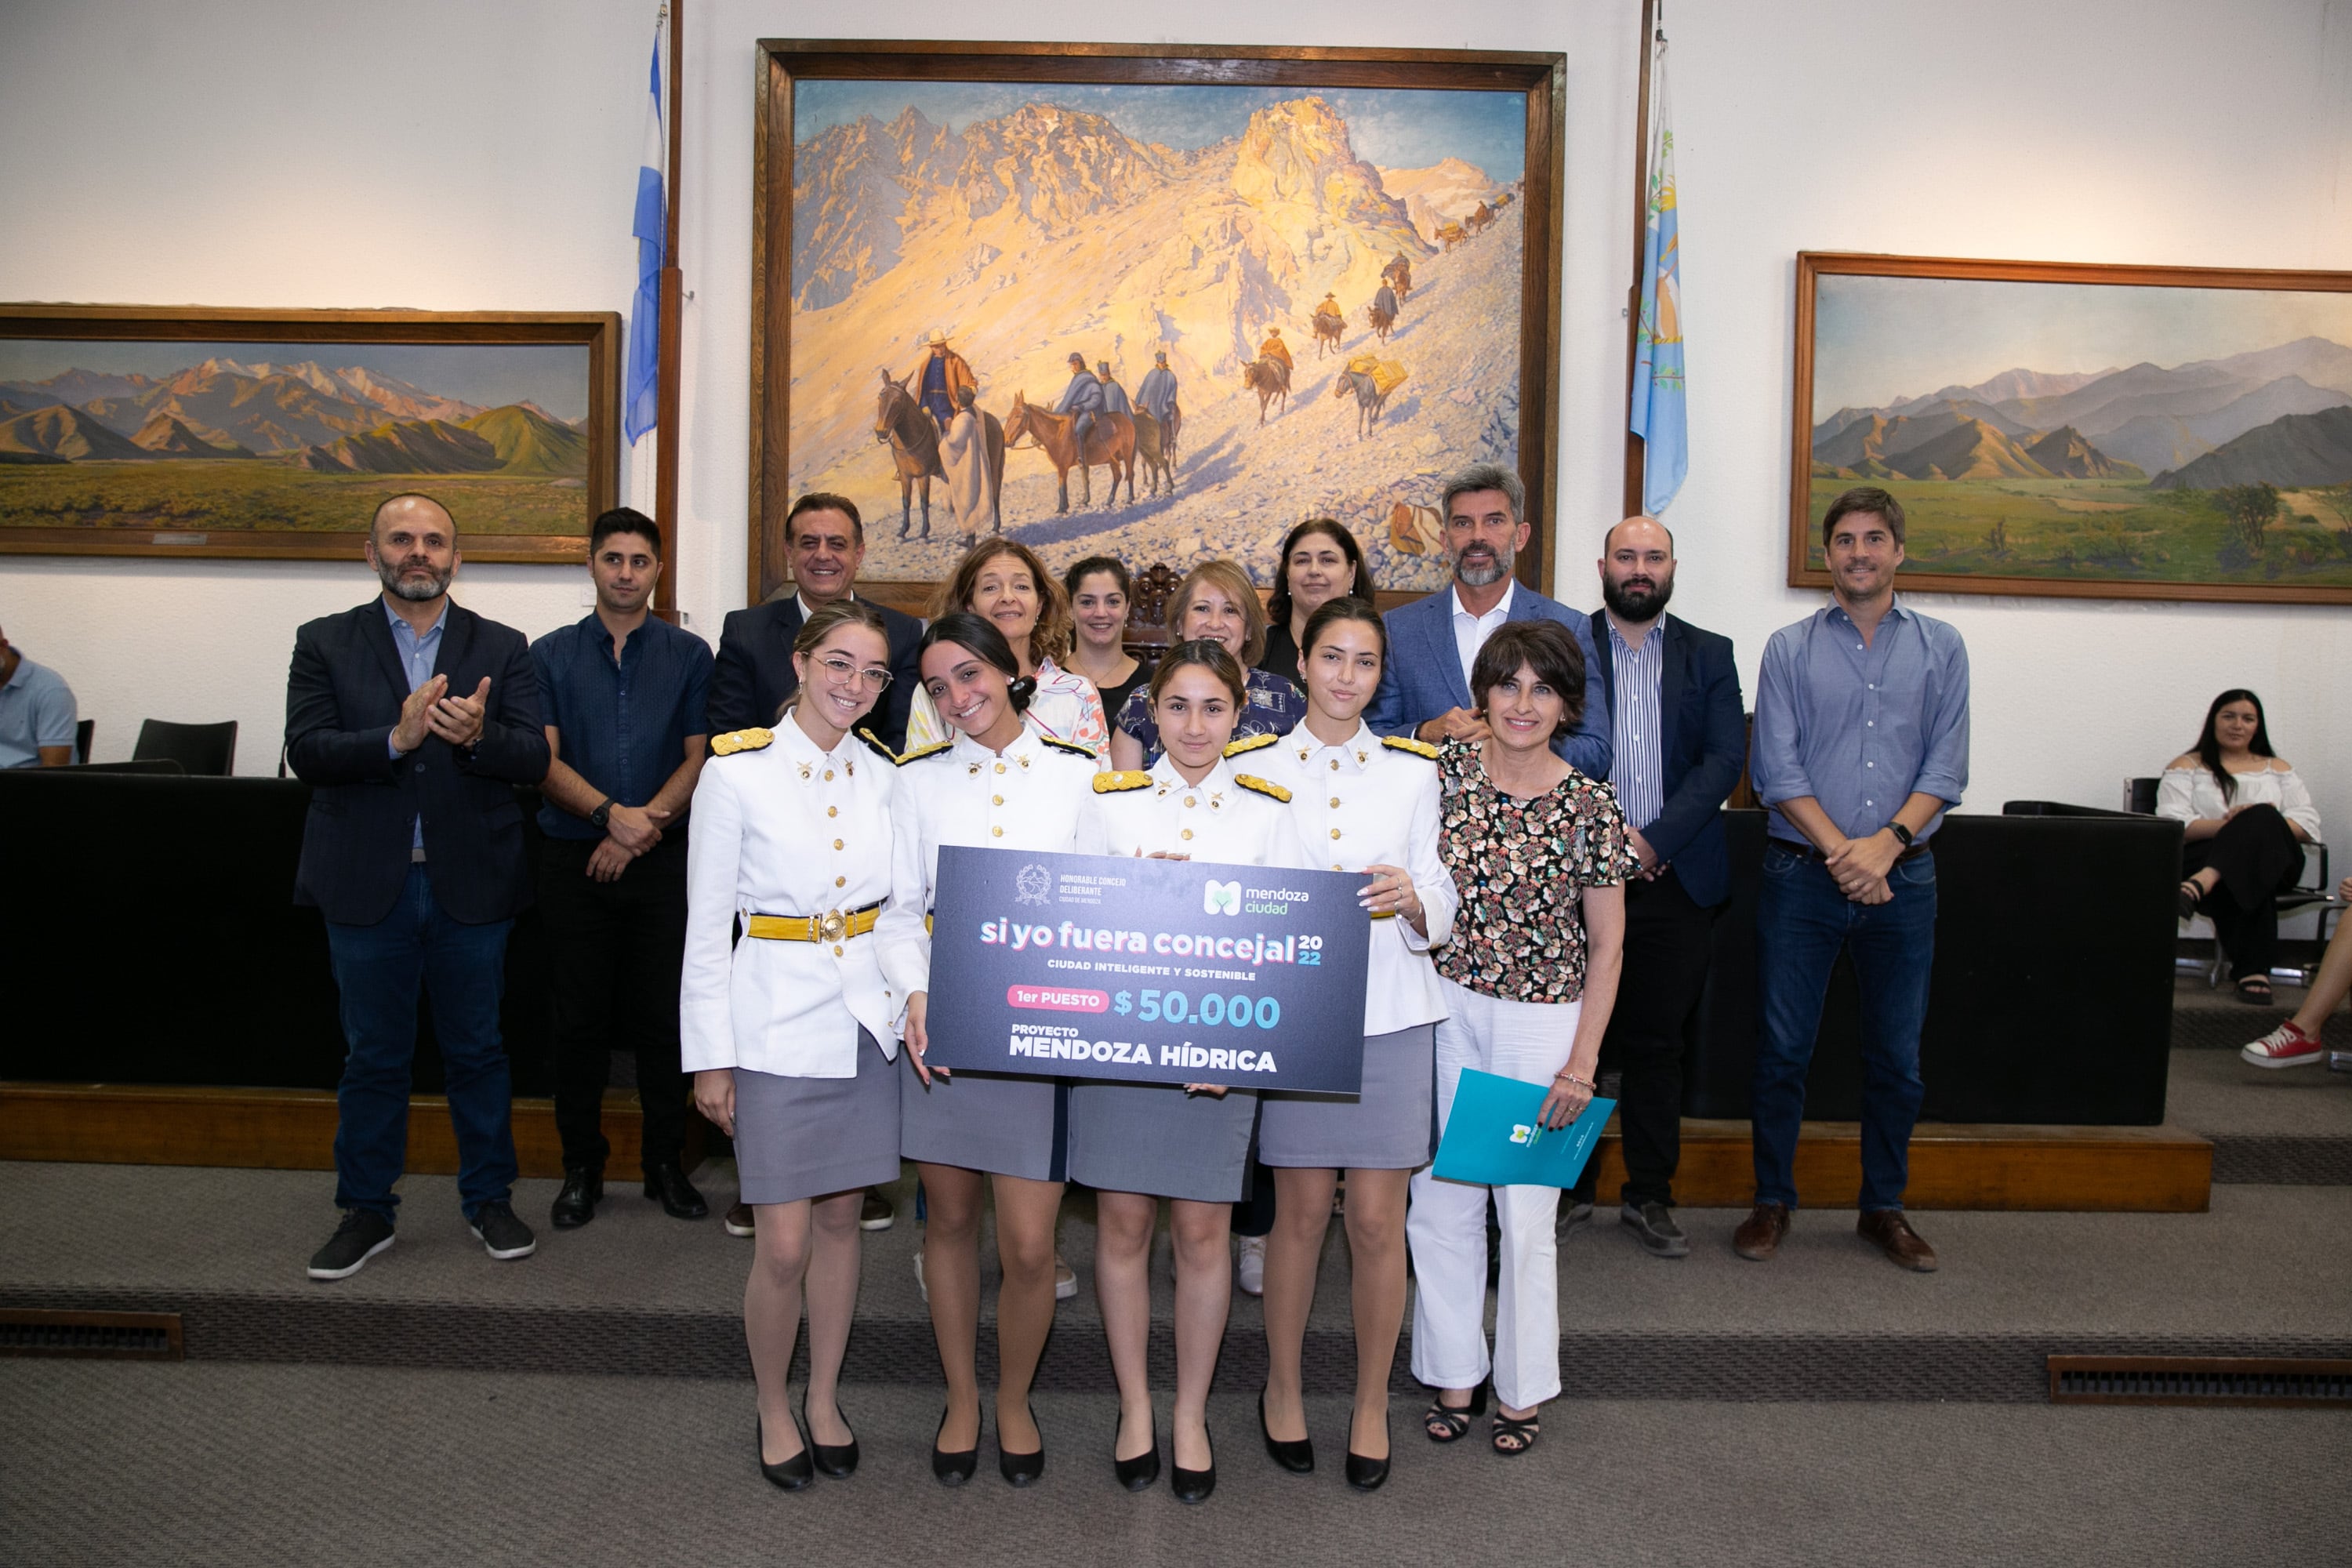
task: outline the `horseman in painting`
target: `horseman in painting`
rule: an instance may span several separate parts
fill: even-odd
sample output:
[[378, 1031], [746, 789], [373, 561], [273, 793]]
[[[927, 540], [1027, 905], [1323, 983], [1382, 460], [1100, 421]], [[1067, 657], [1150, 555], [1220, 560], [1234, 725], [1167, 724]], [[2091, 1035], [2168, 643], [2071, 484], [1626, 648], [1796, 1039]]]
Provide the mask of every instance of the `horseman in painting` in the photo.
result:
[[924, 411], [930, 415], [942, 434], [955, 416], [960, 391], [977, 391], [977, 380], [968, 362], [951, 349], [945, 331], [934, 330], [928, 339], [929, 355], [907, 379]]

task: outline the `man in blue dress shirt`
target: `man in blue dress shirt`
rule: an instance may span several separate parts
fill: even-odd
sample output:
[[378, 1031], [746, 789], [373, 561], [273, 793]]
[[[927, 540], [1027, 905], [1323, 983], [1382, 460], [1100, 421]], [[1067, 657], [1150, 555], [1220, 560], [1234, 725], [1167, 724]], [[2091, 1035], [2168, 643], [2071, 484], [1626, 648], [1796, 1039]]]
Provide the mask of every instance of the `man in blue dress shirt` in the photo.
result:
[[75, 697], [64, 680], [53, 670], [27, 659], [0, 634], [0, 767], [61, 767], [74, 763], [79, 717]]
[[709, 1210], [681, 1166], [688, 1081], [680, 1070], [678, 992], [687, 923], [687, 811], [708, 750], [707, 702], [714, 658], [702, 638], [651, 616], [648, 606], [664, 565], [657, 525], [635, 509], [614, 508], [593, 521], [588, 553], [597, 605], [587, 617], [542, 637], [531, 647], [551, 758], [539, 816], [544, 839], [538, 893], [551, 952], [555, 1110], [566, 1176], [550, 1214], [556, 1228], [573, 1228], [593, 1219], [609, 1147], [599, 1124], [614, 1048], [632, 1049], [642, 1118], [641, 1161], [646, 1192], [676, 1218], [702, 1219]]
[[1797, 1202], [1792, 1175], [1809, 1068], [1831, 971], [1842, 951], [1851, 952], [1859, 984], [1864, 1060], [1860, 1234], [1903, 1268], [1932, 1271], [1937, 1258], [1902, 1214], [1909, 1139], [1923, 1096], [1918, 1046], [1928, 998], [1937, 901], [1932, 836], [1966, 788], [1969, 727], [1968, 654], [1958, 630], [1896, 602], [1894, 578], [1904, 558], [1904, 510], [1885, 489], [1859, 486], [1836, 498], [1822, 524], [1833, 603], [1771, 637], [1763, 659], [1754, 719], [1752, 774], [1759, 796], [1770, 813], [1758, 919], [1760, 1032], [1751, 1097], [1756, 1204], [1734, 1237], [1738, 1255], [1760, 1262], [1776, 1253]]

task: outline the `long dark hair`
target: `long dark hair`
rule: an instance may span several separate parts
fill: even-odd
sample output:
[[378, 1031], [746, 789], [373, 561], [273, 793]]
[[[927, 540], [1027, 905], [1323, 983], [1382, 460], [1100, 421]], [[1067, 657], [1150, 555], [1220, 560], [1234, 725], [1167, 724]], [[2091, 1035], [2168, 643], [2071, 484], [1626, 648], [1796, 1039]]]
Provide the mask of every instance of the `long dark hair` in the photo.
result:
[[1388, 657], [1388, 643], [1384, 621], [1369, 598], [1342, 594], [1327, 602], [1308, 616], [1298, 652], [1303, 671], [1307, 659], [1329, 627], [1342, 622], [1362, 624], [1374, 628], [1384, 668]]
[[1018, 661], [1003, 634], [991, 620], [976, 613], [961, 610], [943, 615], [929, 624], [919, 644], [917, 663], [919, 670], [922, 655], [940, 644], [953, 644], [1001, 671], [1008, 679], [1008, 699], [1015, 714], [1025, 712], [1036, 689], [1035, 679], [1020, 674]]
[[2234, 799], [2234, 777], [2224, 768], [2216, 732], [2216, 716], [2222, 708], [2242, 700], [2252, 704], [2257, 715], [2256, 728], [2248, 748], [2253, 754], [2266, 758], [2276, 756], [2267, 732], [2265, 710], [2257, 694], [2246, 689], [2230, 689], [2218, 695], [2210, 704], [2194, 751], [2206, 769], [2214, 776], [2226, 804]]
[[1330, 517], [1318, 517], [1304, 521], [1292, 528], [1284, 539], [1275, 573], [1275, 581], [1266, 604], [1267, 617], [1274, 626], [1286, 626], [1294, 611], [1287, 578], [1288, 558], [1302, 538], [1313, 532], [1328, 536], [1337, 544], [1352, 567], [1352, 583], [1348, 594], [1372, 603], [1375, 588], [1370, 569], [1358, 542], [1345, 526]]

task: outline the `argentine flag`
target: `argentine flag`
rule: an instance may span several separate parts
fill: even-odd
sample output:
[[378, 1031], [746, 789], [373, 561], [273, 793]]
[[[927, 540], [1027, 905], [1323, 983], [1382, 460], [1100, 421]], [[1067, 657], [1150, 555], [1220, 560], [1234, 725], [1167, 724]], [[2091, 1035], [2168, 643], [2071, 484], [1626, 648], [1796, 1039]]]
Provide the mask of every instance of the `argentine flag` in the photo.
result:
[[1631, 405], [1630, 429], [1644, 440], [1644, 511], [1663, 515], [1679, 489], [1688, 468], [1683, 333], [1680, 321], [1677, 195], [1674, 172], [1664, 38], [1655, 40], [1653, 79], [1654, 111], [1650, 148], [1644, 256]]
[[633, 447], [656, 424], [661, 272], [665, 264], [667, 132], [664, 95], [667, 78], [667, 9], [665, 5], [657, 15], [632, 226], [638, 251], [638, 280], [633, 303], [624, 373], [624, 427], [625, 440]]

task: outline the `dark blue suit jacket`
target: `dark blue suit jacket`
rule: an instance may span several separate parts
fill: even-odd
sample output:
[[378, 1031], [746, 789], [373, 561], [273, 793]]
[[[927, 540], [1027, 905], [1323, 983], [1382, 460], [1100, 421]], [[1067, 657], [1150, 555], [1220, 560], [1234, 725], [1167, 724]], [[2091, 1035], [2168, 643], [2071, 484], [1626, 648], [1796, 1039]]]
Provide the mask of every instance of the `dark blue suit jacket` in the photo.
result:
[[[1669, 862], [1693, 901], [1706, 908], [1721, 903], [1729, 894], [1728, 863], [1720, 809], [1738, 780], [1745, 760], [1747, 729], [1731, 641], [1666, 614], [1653, 635], [1664, 637], [1660, 668], [1661, 751], [1664, 810], [1643, 833], [1662, 861]], [[1595, 611], [1587, 623], [1613, 711], [1617, 698], [1612, 657], [1604, 612]]]
[[340, 924], [374, 924], [389, 914], [410, 872], [414, 825], [420, 815], [435, 901], [455, 921], [476, 925], [509, 918], [532, 900], [520, 808], [511, 786], [540, 784], [551, 765], [534, 673], [523, 634], [449, 603], [435, 668], [454, 696], [470, 697], [485, 675], [490, 679], [483, 733], [468, 752], [429, 734], [417, 750], [394, 759], [387, 745], [410, 689], [380, 596], [354, 609], [308, 623], [299, 629], [289, 672], [286, 736], [290, 770], [313, 787], [297, 873], [296, 900]]
[[[1453, 709], [1472, 707], [1471, 694], [1463, 675], [1453, 630], [1454, 588], [1447, 588], [1385, 613], [1389, 647], [1381, 686], [1364, 718], [1373, 731], [1381, 735], [1410, 734], [1417, 726]], [[1518, 584], [1514, 587], [1510, 621], [1550, 619], [1570, 629], [1587, 664], [1584, 708], [1579, 727], [1555, 743], [1554, 750], [1587, 777], [1606, 781], [1610, 768], [1612, 733], [1605, 689], [1596, 662], [1590, 618]]]
[[[799, 683], [792, 662], [793, 644], [803, 622], [797, 594], [727, 614], [708, 692], [707, 712], [712, 736], [745, 728], [772, 726]], [[878, 738], [895, 752], [902, 749], [911, 700], [919, 679], [917, 651], [924, 628], [921, 620], [860, 597], [859, 601], [879, 610], [887, 629], [887, 658], [894, 678], [867, 721]]]

